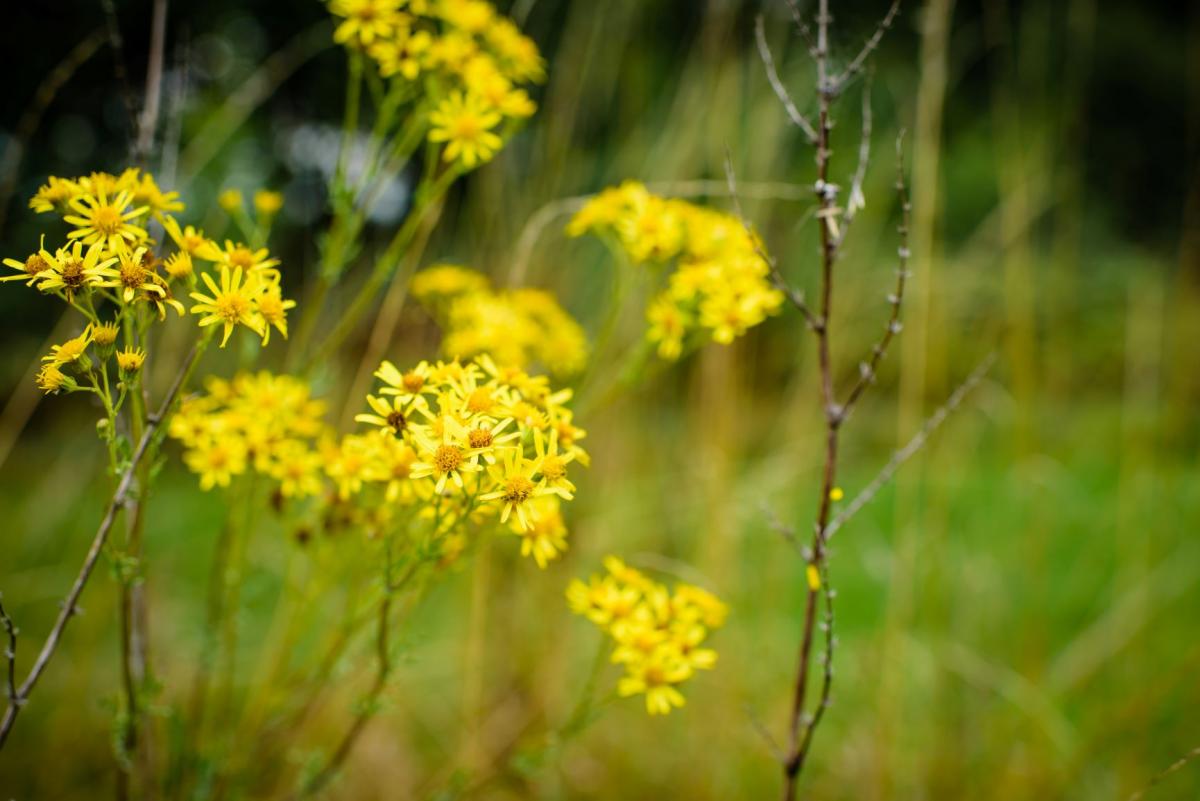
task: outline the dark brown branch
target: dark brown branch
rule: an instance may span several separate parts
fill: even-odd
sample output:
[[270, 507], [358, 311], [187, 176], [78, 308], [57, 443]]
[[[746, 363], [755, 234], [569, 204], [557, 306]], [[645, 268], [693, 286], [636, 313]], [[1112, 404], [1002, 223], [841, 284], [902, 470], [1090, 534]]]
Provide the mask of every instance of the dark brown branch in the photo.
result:
[[[828, 183], [829, 168], [832, 95], [829, 91], [828, 58], [828, 31], [831, 20], [828, 0], [820, 0], [818, 9], [816, 51], [819, 115], [815, 188], [819, 205], [821, 276], [820, 314], [815, 327], [825, 425], [825, 449], [823, 474], [809, 562], [821, 575], [825, 574], [825, 532], [831, 509], [830, 495], [836, 476], [839, 431], [842, 417], [835, 400], [830, 350], [830, 325], [832, 306], [833, 265], [835, 257], [833, 218], [836, 189]], [[790, 714], [788, 757], [784, 764], [784, 801], [795, 799], [797, 780], [806, 758], [814, 729], [820, 718], [806, 716], [806, 698], [820, 587], [810, 583], [806, 595], [802, 637], [799, 651], [792, 706]], [[832, 637], [832, 617], [825, 622], [828, 627], [827, 637]], [[822, 697], [827, 698], [828, 687], [823, 687]]]
[[796, 106], [779, 76], [764, 32], [763, 16], [761, 12], [756, 18], [755, 27], [755, 33], [758, 50], [766, 71], [769, 83], [792, 122], [803, 131], [811, 144], [816, 144], [818, 137], [817, 132]]
[[901, 135], [897, 140], [897, 175], [896, 188], [901, 209], [901, 220], [898, 226], [899, 241], [895, 288], [888, 296], [890, 314], [884, 331], [878, 342], [874, 345], [868, 358], [860, 364], [859, 376], [842, 406], [842, 416], [848, 415], [867, 388], [875, 381], [877, 369], [892, 341], [902, 328], [899, 319], [909, 272], [908, 263], [910, 253], [908, 245], [911, 207], [904, 179]]
[[186, 357], [156, 414], [147, 418], [146, 426], [102, 518], [80, 571], [61, 605], [60, 612], [29, 673], [10, 700], [0, 725], [0, 749], [4, 745], [21, 709], [26, 703], [56, 650], [67, 624], [78, 611], [78, 600], [92, 573], [114, 524], [118, 513], [129, 497], [137, 467], [145, 455], [192, 369], [201, 351], [201, 345], [196, 345]]
[[895, 0], [871, 37], [867, 40], [860, 51], [837, 78], [832, 81], [831, 88], [835, 94], [840, 93], [850, 81], [858, 74], [862, 72], [867, 60], [877, 48], [886, 32], [892, 27], [900, 9], [901, 0]]
[[880, 472], [834, 519], [827, 528], [826, 535], [827, 542], [851, 518], [876, 496], [879, 490], [889, 482], [901, 465], [918, 452], [927, 442], [929, 438], [982, 380], [994, 364], [996, 357], [994, 352], [986, 356], [950, 396], [924, 423], [921, 428], [905, 446], [896, 452]]

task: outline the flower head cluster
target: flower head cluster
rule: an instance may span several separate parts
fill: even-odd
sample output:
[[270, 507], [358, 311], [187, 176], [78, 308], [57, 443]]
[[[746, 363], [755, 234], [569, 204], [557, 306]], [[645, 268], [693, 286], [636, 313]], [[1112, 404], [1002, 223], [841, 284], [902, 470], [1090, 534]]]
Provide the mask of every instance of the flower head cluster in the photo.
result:
[[573, 463], [588, 464], [588, 456], [579, 443], [586, 433], [574, 425], [569, 407], [570, 390], [552, 391], [545, 377], [530, 375], [521, 369], [501, 367], [486, 354], [468, 362], [422, 362], [406, 372], [385, 361], [375, 375], [381, 382], [378, 393], [367, 397], [369, 409], [355, 419], [378, 429], [375, 438], [414, 453], [408, 472], [412, 497], [437, 516], [458, 508], [458, 515], [473, 515], [505, 525], [524, 539], [522, 551], [543, 566], [565, 549], [565, 530], [559, 508], [559, 502], [573, 500], [575, 488], [568, 475]]
[[292, 497], [316, 494], [322, 487], [313, 459], [317, 441], [327, 433], [323, 418], [325, 403], [311, 398], [305, 382], [287, 375], [275, 375], [264, 371], [257, 373], [242, 373], [230, 381], [217, 378], [208, 378], [204, 394], [185, 399], [169, 424], [168, 433], [185, 447], [185, 464], [199, 476], [202, 489], [229, 486], [233, 478], [253, 469], [276, 479], [284, 496]]
[[443, 145], [443, 159], [468, 170], [491, 159], [503, 145], [512, 123], [530, 117], [536, 108], [523, 85], [545, 79], [544, 62], [535, 44], [486, 0], [330, 0], [329, 11], [340, 19], [334, 35], [335, 41], [368, 55], [381, 76], [409, 95], [428, 99], [428, 140]]
[[582, 369], [588, 356], [588, 343], [582, 328], [558, 303], [552, 294], [544, 290], [525, 288], [507, 291], [493, 291], [486, 276], [476, 271], [453, 265], [436, 265], [420, 272], [412, 279], [411, 288], [414, 296], [430, 311], [444, 331], [442, 350], [450, 358], [467, 358], [487, 352], [499, 363], [524, 368], [536, 362], [558, 377], [574, 375]]
[[586, 617], [602, 630], [613, 642], [612, 662], [625, 666], [625, 674], [617, 686], [620, 696], [644, 695], [647, 711], [652, 715], [665, 714], [686, 702], [678, 687], [700, 670], [711, 669], [717, 660], [717, 652], [702, 646], [711, 631], [723, 625], [727, 612], [726, 606], [710, 592], [689, 584], [679, 583], [671, 590], [613, 556], [605, 558], [606, 575], [593, 575], [587, 583], [575, 579], [566, 590], [571, 611]]
[[461, 533], [463, 521], [497, 526], [522, 538], [522, 552], [543, 567], [566, 549], [566, 529], [559, 504], [573, 499], [575, 487], [568, 475], [575, 463], [587, 465], [588, 456], [579, 443], [587, 434], [573, 424], [568, 391], [552, 391], [545, 376], [532, 376], [519, 369], [498, 367], [487, 355], [469, 362], [422, 362], [406, 372], [385, 361], [376, 373], [382, 384], [367, 400], [367, 410], [355, 417], [370, 429], [337, 437], [323, 421], [324, 403], [311, 398], [307, 384], [288, 375], [241, 374], [230, 381], [210, 380], [205, 394], [186, 399], [169, 425], [169, 434], [185, 446], [184, 460], [205, 489], [229, 486], [234, 478], [252, 471], [274, 479], [280, 498], [317, 498], [339, 514], [370, 513], [375, 521], [393, 519], [399, 511], [430, 523], [437, 539]]
[[780, 309], [784, 296], [769, 281], [769, 266], [763, 259], [761, 247], [736, 217], [684, 201], [656, 196], [639, 183], [630, 181], [601, 192], [587, 203], [569, 223], [567, 230], [572, 237], [592, 232], [613, 242], [635, 262], [674, 263], [675, 268], [668, 277], [666, 289], [653, 298], [647, 310], [648, 324], [647, 336], [663, 359], [678, 359], [687, 347], [707, 339], [726, 345]]
[[[126, 356], [117, 360], [119, 370], [130, 375], [142, 362], [130, 354], [139, 353], [150, 321], [165, 319], [167, 309], [185, 313], [180, 297], [188, 293], [196, 302], [190, 311], [201, 316], [200, 327], [216, 324], [224, 326], [223, 345], [236, 325], [246, 326], [262, 337], [265, 345], [272, 328], [287, 336], [287, 311], [296, 304], [282, 297], [278, 264], [266, 251], [227, 240], [222, 247], [191, 226], [183, 227], [173, 214], [185, 209], [175, 192], [162, 192], [151, 175], [132, 167], [118, 175], [97, 173], [70, 179], [51, 177], [29, 202], [37, 213], [57, 213], [70, 228], [61, 247], [47, 248], [44, 236], [39, 248], [21, 260], [6, 257], [2, 262], [16, 271], [0, 281], [18, 281], [65, 301], [83, 314], [94, 333], [95, 354], [102, 362], [114, 356], [113, 344], [120, 331]], [[56, 357], [38, 381], [46, 391], [77, 388], [77, 382], [64, 378], [61, 367], [69, 362], [86, 370], [90, 362]], [[151, 236], [152, 222], [167, 234], [160, 241]], [[111, 307], [111, 315], [103, 313], [105, 304]]]

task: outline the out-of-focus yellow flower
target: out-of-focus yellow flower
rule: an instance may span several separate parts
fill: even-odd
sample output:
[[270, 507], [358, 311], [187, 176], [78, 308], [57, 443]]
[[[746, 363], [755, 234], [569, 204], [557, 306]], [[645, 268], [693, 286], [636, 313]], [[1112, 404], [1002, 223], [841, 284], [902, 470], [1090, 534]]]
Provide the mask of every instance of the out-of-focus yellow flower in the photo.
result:
[[276, 191], [264, 190], [259, 190], [254, 193], [253, 201], [256, 212], [261, 216], [265, 218], [271, 218], [282, 209], [284, 202], [284, 198], [282, 194]]
[[243, 194], [240, 190], [233, 188], [229, 188], [224, 190], [217, 195], [217, 204], [225, 211], [230, 214], [234, 214], [241, 211], [244, 207], [244, 198]]
[[604, 190], [583, 206], [566, 227], [572, 237], [592, 232], [616, 242], [634, 262], [675, 262], [675, 269], [669, 275], [666, 289], [651, 301], [647, 311], [648, 324], [647, 338], [656, 345], [659, 356], [670, 361], [680, 357], [689, 344], [701, 340], [692, 333], [702, 334], [716, 343], [728, 344], [779, 310], [784, 296], [772, 285], [760, 243], [735, 217], [685, 202], [656, 197], [637, 182], [625, 182], [621, 186]]
[[440, 103], [430, 115], [429, 142], [444, 143], [443, 160], [450, 162], [457, 161], [464, 168], [471, 169], [481, 163], [488, 162], [503, 143], [500, 137], [492, 130], [502, 121], [501, 113], [476, 94], [456, 91]]
[[587, 583], [575, 579], [567, 589], [568, 604], [573, 612], [587, 618], [600, 628], [613, 642], [612, 661], [624, 666], [625, 674], [617, 685], [620, 696], [644, 695], [647, 712], [652, 715], [666, 714], [686, 703], [678, 688], [698, 671], [710, 669], [716, 665], [717, 652], [701, 647], [713, 629], [723, 625], [727, 609], [714, 595], [694, 585], [679, 583], [672, 591], [615, 557], [605, 558], [606, 575], [593, 575]]
[[401, 0], [331, 0], [329, 7], [331, 13], [345, 19], [335, 28], [334, 41], [340, 44], [349, 44], [355, 46], [368, 47], [378, 40], [390, 36], [405, 23], [407, 17], [400, 12]]
[[556, 376], [568, 376], [578, 373], [585, 365], [590, 350], [583, 329], [559, 304], [550, 292], [529, 288], [498, 292], [492, 291], [485, 275], [463, 267], [439, 265], [418, 273], [412, 280], [412, 293], [431, 313], [443, 329], [442, 352], [449, 357], [466, 358], [487, 353], [499, 363], [520, 370], [538, 362]]

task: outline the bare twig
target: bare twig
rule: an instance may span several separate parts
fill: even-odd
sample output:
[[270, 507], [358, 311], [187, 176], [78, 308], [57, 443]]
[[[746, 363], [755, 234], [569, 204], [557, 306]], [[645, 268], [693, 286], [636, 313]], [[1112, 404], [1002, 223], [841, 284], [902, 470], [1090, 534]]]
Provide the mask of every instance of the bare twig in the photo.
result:
[[736, 214], [749, 235], [756, 253], [768, 267], [772, 283], [804, 317], [810, 328], [816, 329], [817, 319], [808, 306], [803, 292], [789, 284], [784, 277], [775, 258], [765, 251], [752, 226], [742, 210], [735, 173], [733, 168], [731, 156], [727, 149], [725, 164], [728, 189]]
[[1128, 801], [1138, 801], [1151, 789], [1172, 774], [1180, 770], [1193, 761], [1200, 758], [1200, 746], [1197, 746], [1157, 774], [1149, 781], [1145, 787], [1131, 795]]
[[16, 651], [18, 630], [13, 621], [0, 602], [0, 621], [7, 633], [9, 642], [4, 654], [7, 665], [6, 674], [6, 697], [9, 703], [14, 703], [17, 697], [16, 676]]
[[870, 384], [874, 382], [878, 367], [895, 335], [901, 331], [901, 325], [899, 319], [909, 272], [908, 267], [909, 252], [908, 238], [911, 209], [904, 178], [902, 154], [902, 133], [897, 139], [897, 177], [896, 186], [901, 209], [901, 220], [898, 226], [899, 242], [895, 289], [887, 296], [891, 311], [883, 335], [873, 347], [868, 359], [860, 363], [859, 377], [851, 389], [842, 407], [844, 416], [848, 414]]
[[861, 137], [856, 171], [853, 177], [845, 211], [836, 244], [839, 251], [859, 210], [865, 206], [865, 198], [863, 192], [863, 186], [870, 159], [870, 149], [872, 129], [872, 111], [870, 101], [870, 83], [869, 80], [863, 91]]
[[927, 442], [929, 438], [945, 421], [987, 374], [995, 363], [996, 355], [993, 351], [981, 361], [967, 378], [957, 387], [944, 404], [935, 411], [903, 448], [895, 452], [890, 460], [876, 476], [829, 524], [826, 534], [828, 540], [851, 518], [875, 497], [881, 488], [887, 484], [902, 464], [918, 452]]
[[815, 144], [818, 138], [817, 132], [796, 106], [779, 76], [764, 32], [763, 14], [756, 16], [755, 29], [756, 41], [760, 56], [765, 68], [770, 85], [792, 122], [803, 131], [811, 144]]
[[80, 571], [61, 605], [58, 616], [27, 676], [10, 700], [0, 725], [0, 748], [2, 748], [21, 709], [25, 704], [55, 652], [68, 622], [78, 611], [78, 600], [92, 573], [116, 519], [118, 513], [129, 497], [137, 467], [145, 455], [193, 368], [202, 348], [197, 344], [185, 358], [157, 413], [147, 418], [145, 429], [133, 452], [102, 518]]
[[745, 714], [755, 732], [759, 735], [775, 760], [781, 764], [785, 762], [787, 757], [779, 743], [753, 708], [748, 703], [743, 706]]
[[797, 0], [787, 0], [788, 5], [798, 32], [805, 41], [810, 55], [816, 60], [817, 58], [817, 44], [814, 38], [810, 27], [804, 17]]
[[886, 32], [891, 28], [900, 10], [901, 0], [895, 0], [871, 37], [867, 40], [860, 51], [841, 73], [832, 81], [831, 88], [835, 94], [840, 93], [845, 87], [849, 81], [862, 71], [867, 60], [877, 48]]

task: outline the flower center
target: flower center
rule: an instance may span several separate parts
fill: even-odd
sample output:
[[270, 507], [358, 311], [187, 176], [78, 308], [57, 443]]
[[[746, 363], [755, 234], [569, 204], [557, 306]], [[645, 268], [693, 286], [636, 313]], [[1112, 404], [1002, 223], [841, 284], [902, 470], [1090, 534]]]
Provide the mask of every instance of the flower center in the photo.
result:
[[495, 402], [491, 392], [484, 388], [476, 388], [468, 398], [467, 405], [468, 410], [474, 413], [480, 413], [489, 411], [494, 405]]
[[246, 316], [249, 310], [249, 301], [241, 295], [227, 294], [219, 297], [214, 305], [218, 316], [229, 322], [238, 322]]
[[120, 266], [120, 280], [124, 287], [136, 289], [142, 285], [146, 279], [147, 271], [140, 262], [136, 263], [123, 261]]
[[425, 381], [424, 377], [415, 372], [408, 372], [403, 375], [402, 380], [403, 385], [406, 390], [411, 393], [415, 393], [423, 388]]
[[530, 498], [533, 492], [534, 486], [532, 482], [527, 478], [523, 476], [515, 476], [508, 479], [505, 490], [504, 500], [511, 503], [522, 503]]
[[440, 445], [434, 455], [434, 464], [437, 471], [444, 474], [454, 471], [461, 465], [463, 458], [463, 452], [459, 447], [451, 445]]
[[38, 254], [31, 254], [25, 262], [24, 269], [27, 274], [31, 276], [37, 275], [49, 268], [47, 262]]
[[494, 437], [491, 430], [484, 428], [476, 428], [468, 432], [468, 442], [471, 448], [476, 449], [489, 447], [493, 443]]
[[231, 266], [244, 268], [242, 269], [248, 271], [254, 266], [254, 254], [247, 248], [239, 246], [230, 252], [228, 256], [228, 260]]
[[85, 280], [83, 263], [79, 259], [72, 257], [68, 257], [61, 265], [60, 277], [66, 287], [75, 288], [81, 286]]
[[92, 222], [95, 229], [106, 235], [111, 235], [119, 231], [123, 223], [122, 216], [119, 210], [112, 206], [103, 205], [95, 208], [92, 215]]
[[560, 458], [556, 457], [548, 457], [543, 461], [541, 470], [544, 477], [550, 482], [554, 482], [563, 479], [567, 472], [566, 466]]
[[456, 139], [467, 140], [471, 140], [477, 138], [484, 128], [477, 117], [473, 115], [462, 115], [455, 119], [453, 129]]
[[398, 410], [390, 412], [386, 419], [388, 425], [392, 428], [395, 433], [399, 434], [405, 429], [407, 424], [404, 414]]

